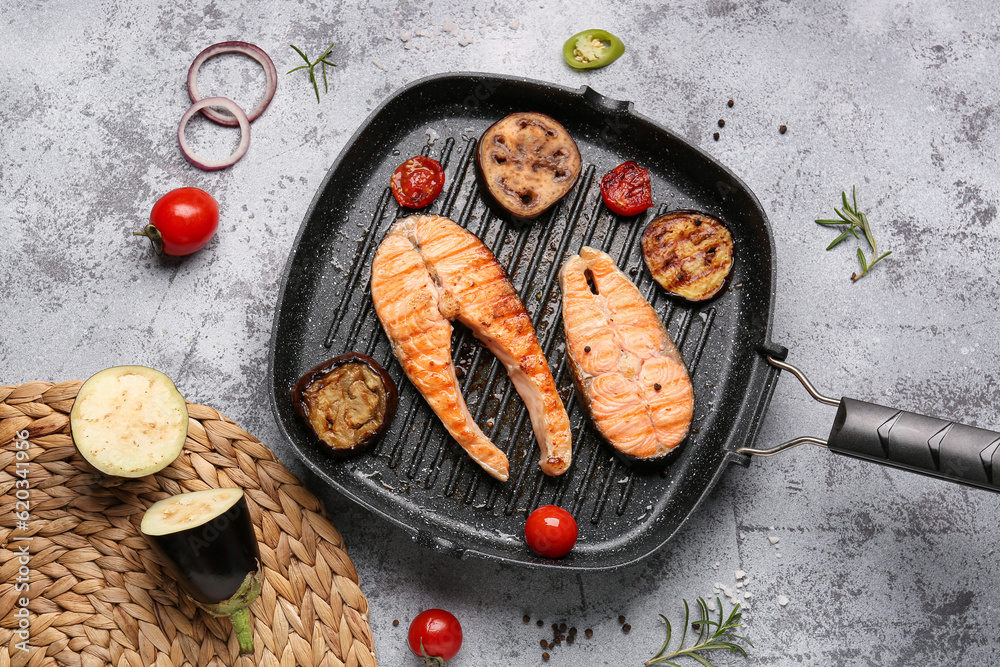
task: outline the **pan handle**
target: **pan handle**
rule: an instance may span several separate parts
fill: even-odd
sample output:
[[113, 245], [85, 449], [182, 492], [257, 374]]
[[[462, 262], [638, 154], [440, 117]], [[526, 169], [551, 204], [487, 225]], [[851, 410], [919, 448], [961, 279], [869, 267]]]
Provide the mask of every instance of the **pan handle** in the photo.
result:
[[1000, 491], [1000, 479], [994, 480], [993, 458], [997, 456], [997, 471], [1000, 472], [1000, 433], [849, 398], [842, 398], [827, 444], [828, 448], [834, 452], [974, 486]]
[[762, 456], [769, 456], [801, 444], [825, 446], [834, 452], [963, 484], [1000, 492], [1000, 433], [845, 397], [839, 400], [820, 394], [798, 368], [768, 355], [766, 360], [777, 368], [791, 372], [816, 401], [839, 408], [827, 442], [813, 437], [800, 437], [768, 449], [739, 448], [738, 453]]

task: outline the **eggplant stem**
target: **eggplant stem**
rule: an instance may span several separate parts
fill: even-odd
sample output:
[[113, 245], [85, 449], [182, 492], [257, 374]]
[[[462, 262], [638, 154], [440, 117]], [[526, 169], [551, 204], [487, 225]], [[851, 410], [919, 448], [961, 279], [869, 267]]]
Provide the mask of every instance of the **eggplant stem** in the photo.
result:
[[254, 645], [252, 628], [250, 616], [248, 609], [244, 607], [233, 611], [229, 617], [231, 620], [240, 648], [240, 655], [250, 655], [254, 653]]
[[195, 601], [199, 607], [213, 616], [227, 616], [231, 619], [240, 648], [240, 655], [249, 655], [254, 653], [254, 648], [252, 624], [248, 608], [260, 595], [263, 578], [260, 568], [253, 572], [248, 573], [243, 583], [236, 593], [230, 599], [214, 604], [206, 604]]

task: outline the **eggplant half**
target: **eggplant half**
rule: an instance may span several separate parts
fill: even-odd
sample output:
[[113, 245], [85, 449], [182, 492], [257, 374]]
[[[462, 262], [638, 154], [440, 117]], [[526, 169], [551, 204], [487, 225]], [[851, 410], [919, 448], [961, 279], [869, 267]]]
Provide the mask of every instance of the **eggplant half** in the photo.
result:
[[182, 451], [187, 436], [188, 416], [185, 400], [168, 376], [159, 371], [143, 366], [117, 366], [100, 371], [87, 380], [80, 389], [70, 414], [70, 422], [73, 441], [83, 457], [102, 473], [122, 477], [140, 477], [158, 472], [174, 461]]
[[260, 594], [262, 578], [258, 545], [243, 490], [236, 488], [220, 488], [180, 494], [158, 501], [147, 510], [139, 528], [166, 568], [197, 605], [212, 615], [230, 617], [243, 655], [253, 654], [253, 634], [248, 608]]
[[726, 285], [733, 265], [734, 243], [729, 229], [717, 219], [701, 212], [685, 210], [671, 212], [654, 219], [644, 231], [642, 239], [643, 258], [653, 277], [665, 291], [674, 296], [693, 302], [702, 302], [711, 299], [720, 293]]
[[304, 421], [321, 444], [334, 456], [344, 456], [359, 452], [375, 442], [386, 432], [395, 415], [398, 397], [397, 387], [391, 377], [380, 364], [370, 357], [359, 352], [352, 352], [328, 360], [307, 371], [292, 388], [291, 396], [294, 410], [298, 417]]
[[530, 219], [538, 217], [566, 195], [574, 185], [581, 171], [581, 157], [575, 141], [561, 124], [547, 115], [533, 112], [519, 112], [507, 116], [488, 128], [477, 145], [476, 158], [479, 173], [488, 192], [501, 207], [517, 218]]

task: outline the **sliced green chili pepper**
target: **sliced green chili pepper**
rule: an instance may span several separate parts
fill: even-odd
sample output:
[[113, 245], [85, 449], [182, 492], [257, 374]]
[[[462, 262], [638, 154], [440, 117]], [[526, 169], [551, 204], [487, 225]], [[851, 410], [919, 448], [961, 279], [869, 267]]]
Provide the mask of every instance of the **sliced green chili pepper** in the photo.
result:
[[563, 54], [567, 64], [576, 69], [592, 69], [606, 66], [621, 56], [625, 50], [623, 42], [618, 38], [606, 31], [597, 29], [582, 31], [568, 39], [563, 46]]

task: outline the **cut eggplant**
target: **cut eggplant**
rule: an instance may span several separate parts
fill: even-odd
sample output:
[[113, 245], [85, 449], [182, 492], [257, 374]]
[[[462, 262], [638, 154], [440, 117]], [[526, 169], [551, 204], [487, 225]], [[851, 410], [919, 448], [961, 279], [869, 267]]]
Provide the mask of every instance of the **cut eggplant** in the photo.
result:
[[581, 157], [576, 144], [566, 129], [554, 119], [544, 114], [532, 112], [518, 112], [505, 117], [487, 129], [480, 139], [477, 149], [477, 163], [481, 177], [488, 191], [501, 207], [516, 217], [530, 219], [538, 217], [568, 193], [575, 183], [581, 170]]
[[670, 294], [694, 302], [706, 301], [719, 294], [726, 285], [733, 263], [734, 243], [730, 232], [726, 226], [714, 217], [697, 211], [673, 211], [653, 220], [644, 231], [642, 239], [643, 256], [646, 264], [655, 280]]
[[181, 453], [187, 435], [188, 417], [186, 402], [169, 377], [159, 371], [143, 366], [120, 366], [102, 370], [87, 380], [80, 388], [70, 415], [72, 437], [79, 452], [90, 464], [103, 473], [123, 477], [140, 477], [152, 474], [171, 464]]
[[336, 456], [343, 456], [361, 451], [378, 440], [385, 432], [395, 416], [398, 394], [395, 383], [382, 366], [372, 358], [361, 353], [351, 352], [328, 360], [311, 369], [301, 377], [292, 390], [293, 409], [330, 453]]
[[140, 529], [169, 572], [198, 606], [214, 616], [230, 616], [243, 655], [253, 653], [253, 638], [248, 607], [259, 596], [262, 582], [258, 544], [243, 491], [237, 488], [220, 488], [175, 495], [159, 501], [150, 507], [143, 516]]

